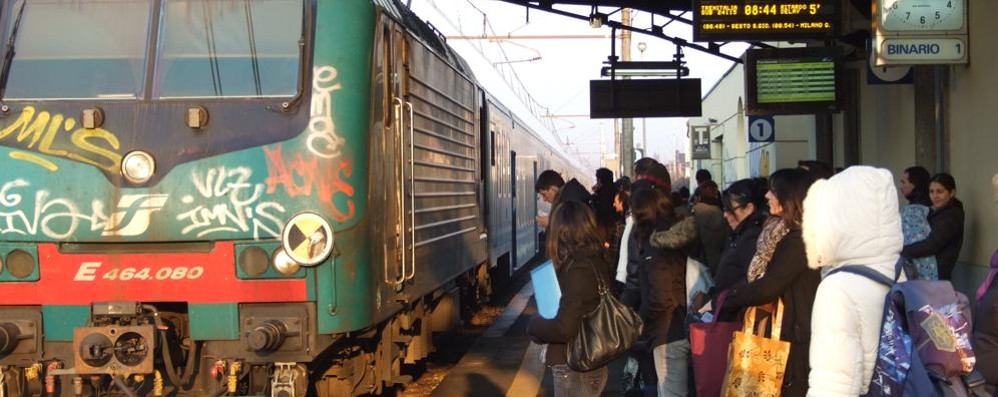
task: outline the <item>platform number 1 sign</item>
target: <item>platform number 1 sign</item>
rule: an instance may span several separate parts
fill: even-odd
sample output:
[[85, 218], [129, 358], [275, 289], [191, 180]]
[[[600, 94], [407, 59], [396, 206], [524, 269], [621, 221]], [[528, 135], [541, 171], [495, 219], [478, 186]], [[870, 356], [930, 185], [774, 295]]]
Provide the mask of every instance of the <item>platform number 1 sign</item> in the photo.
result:
[[748, 134], [749, 138], [749, 142], [775, 142], [775, 119], [771, 116], [749, 116], [749, 129]]

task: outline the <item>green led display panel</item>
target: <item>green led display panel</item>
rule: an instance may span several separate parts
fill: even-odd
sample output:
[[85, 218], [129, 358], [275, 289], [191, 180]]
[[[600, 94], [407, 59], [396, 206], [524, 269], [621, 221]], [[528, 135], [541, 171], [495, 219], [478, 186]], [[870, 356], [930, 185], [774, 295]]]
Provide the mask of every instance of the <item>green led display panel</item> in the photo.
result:
[[757, 98], [758, 104], [808, 101], [834, 101], [836, 96], [835, 63], [832, 58], [812, 61], [780, 60], [760, 60], [756, 66]]
[[776, 41], [835, 38], [840, 34], [842, 22], [841, 11], [841, 2], [836, 0], [814, 0], [804, 1], [782, 0], [693, 0], [694, 41]]
[[800, 47], [796, 48], [766, 49], [752, 49], [745, 53], [746, 111], [751, 115], [800, 114], [813, 114], [839, 111], [841, 97], [838, 93], [841, 81], [842, 65], [841, 49], [834, 47]]

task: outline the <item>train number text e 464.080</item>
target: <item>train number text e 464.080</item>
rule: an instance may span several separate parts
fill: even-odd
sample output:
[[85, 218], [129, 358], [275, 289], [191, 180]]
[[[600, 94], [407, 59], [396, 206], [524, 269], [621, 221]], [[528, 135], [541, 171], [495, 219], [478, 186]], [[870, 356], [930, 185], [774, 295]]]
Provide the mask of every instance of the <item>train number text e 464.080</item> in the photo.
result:
[[73, 281], [94, 281], [98, 280], [119, 281], [136, 281], [155, 280], [159, 281], [170, 280], [196, 280], [204, 274], [204, 268], [200, 266], [186, 267], [187, 266], [155, 268], [151, 267], [127, 267], [123, 268], [113, 267], [104, 267], [102, 262], [84, 262], [79, 266]]

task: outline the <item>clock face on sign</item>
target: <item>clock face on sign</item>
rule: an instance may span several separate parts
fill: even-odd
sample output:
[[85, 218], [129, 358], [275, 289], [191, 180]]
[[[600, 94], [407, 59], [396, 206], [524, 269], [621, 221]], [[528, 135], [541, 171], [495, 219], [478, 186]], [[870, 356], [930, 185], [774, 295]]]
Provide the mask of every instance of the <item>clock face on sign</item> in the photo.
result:
[[963, 28], [965, 14], [964, 9], [966, 0], [879, 0], [880, 8], [880, 22], [883, 29], [890, 31], [951, 31]]

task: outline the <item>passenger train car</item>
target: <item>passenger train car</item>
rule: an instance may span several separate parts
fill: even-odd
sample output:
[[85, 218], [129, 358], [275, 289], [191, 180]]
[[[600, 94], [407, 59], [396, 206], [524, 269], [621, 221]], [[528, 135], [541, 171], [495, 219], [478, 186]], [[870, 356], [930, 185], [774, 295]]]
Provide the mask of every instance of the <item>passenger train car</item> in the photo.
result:
[[433, 350], [431, 334], [453, 324], [462, 305], [488, 294], [491, 276], [509, 276], [539, 251], [534, 180], [540, 170], [554, 168], [572, 176], [584, 175], [576, 161], [551, 145], [485, 89], [439, 34], [396, 0], [10, 0], [0, 10], [3, 37], [0, 118], [0, 390], [8, 396], [203, 395], [282, 396], [341, 396], [383, 392], [383, 388], [407, 380], [399, 368], [422, 359]]

